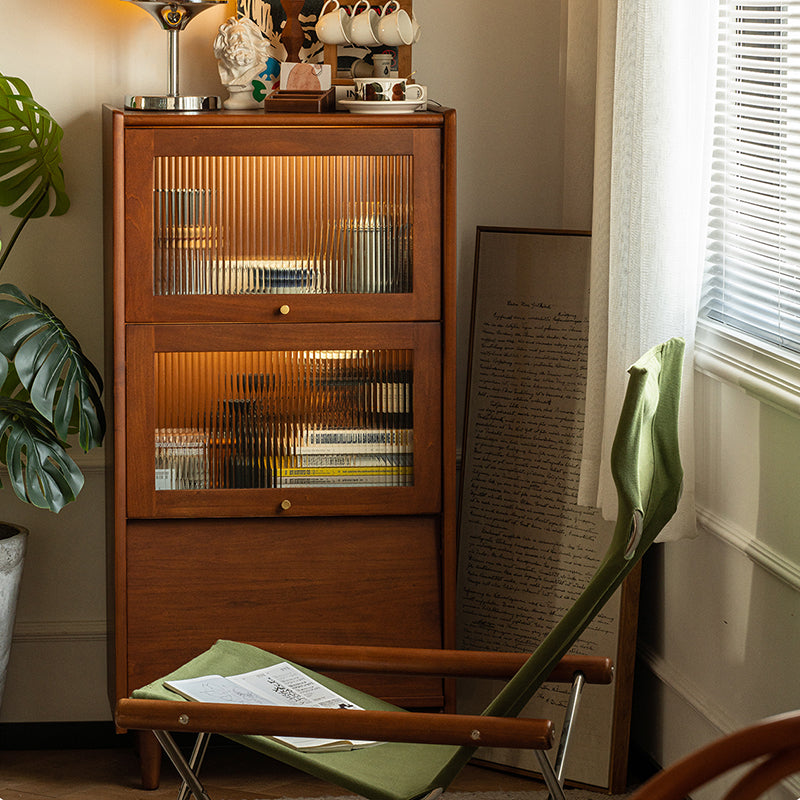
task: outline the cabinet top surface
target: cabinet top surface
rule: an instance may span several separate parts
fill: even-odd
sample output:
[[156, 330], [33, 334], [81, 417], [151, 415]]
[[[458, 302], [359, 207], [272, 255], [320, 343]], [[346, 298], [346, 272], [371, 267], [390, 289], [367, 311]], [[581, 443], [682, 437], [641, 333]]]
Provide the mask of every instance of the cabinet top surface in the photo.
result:
[[268, 113], [261, 109], [246, 111], [164, 112], [128, 110], [104, 105], [106, 113], [122, 116], [126, 127], [273, 127], [348, 127], [369, 128], [392, 127], [441, 127], [446, 117], [455, 113], [452, 109], [442, 107], [422, 112], [376, 115], [352, 114], [348, 112], [322, 113]]

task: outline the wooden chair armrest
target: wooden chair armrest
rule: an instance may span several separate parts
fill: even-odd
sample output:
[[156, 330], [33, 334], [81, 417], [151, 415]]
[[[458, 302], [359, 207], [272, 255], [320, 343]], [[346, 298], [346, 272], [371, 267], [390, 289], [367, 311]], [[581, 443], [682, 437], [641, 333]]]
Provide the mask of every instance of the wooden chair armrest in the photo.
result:
[[122, 729], [209, 732], [222, 734], [308, 736], [338, 739], [353, 739], [476, 746], [523, 747], [542, 750], [551, 748], [553, 743], [553, 724], [548, 720], [411, 712], [305, 708], [206, 703], [180, 700], [173, 701], [125, 698], [118, 701], [115, 716], [117, 725]]
[[[466, 677], [508, 679], [514, 675], [530, 655], [519, 653], [411, 648], [268, 642], [250, 642], [255, 646], [318, 671], [371, 672], [388, 674], [427, 675], [442, 677]], [[548, 682], [571, 682], [575, 672], [582, 672], [588, 684], [611, 684], [614, 668], [611, 658], [567, 655], [560, 661], [548, 678]]]

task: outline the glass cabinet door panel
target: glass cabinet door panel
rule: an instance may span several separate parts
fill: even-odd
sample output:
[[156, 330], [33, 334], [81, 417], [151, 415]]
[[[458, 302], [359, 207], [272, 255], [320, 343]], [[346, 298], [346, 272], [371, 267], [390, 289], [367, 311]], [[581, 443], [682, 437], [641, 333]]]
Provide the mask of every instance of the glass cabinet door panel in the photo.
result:
[[411, 155], [386, 155], [376, 156], [159, 156], [154, 160], [154, 223], [153, 283], [155, 295], [185, 295], [406, 293], [412, 290], [411, 261], [413, 236]]
[[155, 485], [156, 491], [305, 486], [413, 486], [413, 353], [405, 350], [320, 350], [316, 351], [160, 352], [154, 355], [156, 402], [155, 454]]
[[366, 323], [343, 326], [304, 324], [278, 329], [268, 325], [146, 325], [128, 326], [127, 458], [129, 516], [267, 516], [273, 513], [308, 515], [340, 513], [435, 513], [440, 506], [440, 413], [439, 326], [434, 323]]
[[191, 132], [137, 129], [127, 132], [124, 205], [126, 318], [128, 322], [190, 321], [311, 322], [322, 321], [438, 319], [441, 313], [442, 223], [441, 132], [437, 129], [340, 130], [271, 128], [267, 126], [242, 129], [204, 131], [202, 150]]

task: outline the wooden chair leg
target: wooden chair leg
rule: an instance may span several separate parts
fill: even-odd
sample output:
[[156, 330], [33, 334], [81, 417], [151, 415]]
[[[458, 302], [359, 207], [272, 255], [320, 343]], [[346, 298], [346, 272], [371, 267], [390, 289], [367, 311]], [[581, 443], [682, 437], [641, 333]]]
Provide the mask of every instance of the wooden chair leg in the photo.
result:
[[142, 789], [153, 790], [159, 788], [162, 752], [161, 747], [153, 733], [149, 731], [137, 731], [137, 746], [139, 757]]

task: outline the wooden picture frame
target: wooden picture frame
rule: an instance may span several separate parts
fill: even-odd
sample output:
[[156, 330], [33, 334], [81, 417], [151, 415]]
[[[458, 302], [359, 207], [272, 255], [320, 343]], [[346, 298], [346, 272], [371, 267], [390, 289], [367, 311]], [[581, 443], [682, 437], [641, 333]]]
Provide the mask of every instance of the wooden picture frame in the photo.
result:
[[[324, 45], [318, 41], [314, 29], [314, 25], [325, 0], [229, 0], [230, 14], [248, 17], [256, 23], [267, 38], [272, 38], [274, 28], [286, 30], [289, 25], [295, 45], [286, 47], [290, 50], [290, 60], [296, 59], [316, 63], [323, 62], [331, 65], [334, 79], [338, 83], [349, 82], [349, 70], [353, 62], [359, 58], [371, 57], [375, 52], [390, 52], [393, 56], [393, 67], [401, 78], [408, 76], [412, 73], [412, 46], [364, 48], [353, 46], [338, 47], [334, 45]], [[398, 0], [400, 6], [411, 15], [413, 11], [413, 0]], [[349, 11], [356, 2], [340, 2]], [[372, 7], [379, 11], [383, 4], [377, 4]], [[292, 54], [297, 49], [297, 55]]]
[[[532, 651], [567, 610], [596, 569], [613, 533], [613, 524], [602, 519], [598, 510], [577, 505], [585, 397], [588, 324], [588, 274], [591, 240], [589, 232], [538, 229], [481, 227], [477, 228], [459, 515], [458, 645], [470, 649]], [[626, 784], [640, 572], [636, 568], [570, 652], [614, 657], [616, 679], [612, 686], [586, 686], [566, 768], [568, 782], [621, 793]], [[460, 713], [480, 713], [500, 687], [492, 681], [459, 681], [458, 704]], [[522, 714], [552, 719], [560, 732], [568, 688], [545, 688]], [[478, 754], [487, 762], [514, 771], [539, 772], [533, 752], [491, 749]]]

